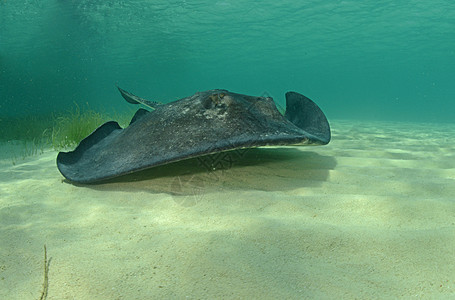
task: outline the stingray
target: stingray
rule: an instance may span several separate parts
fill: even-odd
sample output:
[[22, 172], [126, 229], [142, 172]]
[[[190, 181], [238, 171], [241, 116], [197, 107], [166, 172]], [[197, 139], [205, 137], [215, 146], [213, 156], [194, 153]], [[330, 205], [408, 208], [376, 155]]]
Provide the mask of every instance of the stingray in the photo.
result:
[[271, 97], [257, 97], [234, 93], [220, 89], [198, 92], [191, 96], [165, 104], [144, 99], [118, 88], [124, 99], [132, 104], [143, 104], [149, 109], [139, 108], [126, 128], [121, 128], [117, 122], [110, 121], [102, 125], [80, 142], [74, 151], [58, 153], [57, 164], [59, 170], [67, 180], [78, 183], [93, 183], [153, 167], [200, 156], [218, 153], [229, 150], [269, 146], [312, 145], [324, 145], [329, 143], [331, 136], [329, 124], [322, 110], [310, 99], [296, 92], [287, 92], [285, 114], [280, 113]]

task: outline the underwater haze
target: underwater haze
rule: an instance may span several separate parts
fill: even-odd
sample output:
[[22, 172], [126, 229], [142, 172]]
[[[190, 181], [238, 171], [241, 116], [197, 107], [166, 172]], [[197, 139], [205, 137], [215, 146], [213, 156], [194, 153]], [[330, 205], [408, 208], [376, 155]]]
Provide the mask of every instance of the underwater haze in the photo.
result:
[[[314, 1], [264, 0], [0, 0], [0, 300], [56, 299], [455, 299], [455, 37], [455, 0]], [[284, 112], [286, 91], [294, 91], [313, 99], [317, 107], [291, 93], [289, 109], [282, 118], [268, 101], [250, 106], [253, 98], [217, 92], [209, 97], [166, 105], [148, 113], [123, 99], [115, 84], [138, 97], [168, 103], [206, 90], [220, 89], [251, 96], [272, 96], [280, 112]], [[298, 147], [303, 138], [324, 145], [332, 136], [328, 146]]]
[[65, 111], [74, 105], [88, 103], [92, 109], [121, 110], [127, 107], [115, 88], [115, 83], [132, 92], [147, 99], [168, 102], [191, 95], [197, 91], [220, 88], [251, 95], [271, 95], [279, 105], [284, 106], [284, 93], [289, 90], [300, 92], [318, 103], [330, 119], [393, 120], [432, 122], [453, 122], [455, 115], [455, 2], [444, 0], [388, 1], [237, 1], [101, 0], [48, 0], [44, 1], [0, 0], [0, 116], [19, 116]]

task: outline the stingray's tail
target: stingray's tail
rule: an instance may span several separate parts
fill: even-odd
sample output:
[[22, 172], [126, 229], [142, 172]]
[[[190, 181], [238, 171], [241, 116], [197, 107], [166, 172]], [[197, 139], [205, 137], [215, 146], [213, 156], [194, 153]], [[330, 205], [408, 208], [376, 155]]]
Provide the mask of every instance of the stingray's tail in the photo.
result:
[[126, 101], [133, 104], [142, 104], [151, 108], [154, 109], [158, 106], [163, 104], [159, 102], [147, 100], [140, 97], [134, 95], [122, 89], [116, 85], [121, 94]]
[[301, 94], [294, 92], [286, 92], [286, 108], [285, 117], [295, 125], [310, 134], [314, 136], [323, 144], [329, 143], [331, 136], [330, 127], [327, 119], [322, 111], [313, 101]]

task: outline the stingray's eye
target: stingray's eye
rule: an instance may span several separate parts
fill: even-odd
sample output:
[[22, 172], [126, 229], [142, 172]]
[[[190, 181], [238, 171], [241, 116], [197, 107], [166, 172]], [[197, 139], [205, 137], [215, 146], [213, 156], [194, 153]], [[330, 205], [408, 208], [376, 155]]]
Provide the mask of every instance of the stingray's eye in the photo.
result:
[[212, 94], [210, 97], [214, 103], [218, 103], [219, 98], [220, 99], [218, 94]]
[[213, 94], [209, 96], [202, 101], [202, 104], [204, 108], [209, 109], [214, 107], [216, 103], [217, 99], [217, 98], [216, 94]]
[[218, 93], [219, 99], [220, 99], [224, 98], [225, 94], [224, 93], [220, 93], [219, 95]]
[[212, 108], [217, 107], [221, 104], [221, 98], [224, 97], [225, 94], [212, 94], [206, 98], [202, 103], [204, 108], [208, 109]]

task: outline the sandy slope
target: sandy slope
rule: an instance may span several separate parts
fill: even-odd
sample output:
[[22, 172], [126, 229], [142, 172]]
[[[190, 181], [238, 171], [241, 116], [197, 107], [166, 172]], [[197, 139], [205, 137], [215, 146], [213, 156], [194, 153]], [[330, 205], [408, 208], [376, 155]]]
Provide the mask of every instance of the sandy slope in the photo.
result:
[[409, 297], [448, 298], [455, 297], [455, 131], [455, 125], [372, 123], [333, 121], [333, 142], [324, 147], [254, 149], [218, 157], [218, 170], [209, 173], [197, 159], [154, 169], [100, 185], [76, 186], [64, 181], [55, 165], [55, 152], [47, 151], [42, 155], [12, 164], [10, 158], [2, 159], [0, 173], [0, 299], [39, 299], [43, 281], [43, 244], [47, 245], [50, 262], [48, 299], [178, 299], [225, 298], [247, 299], [298, 298], [376, 298]]

